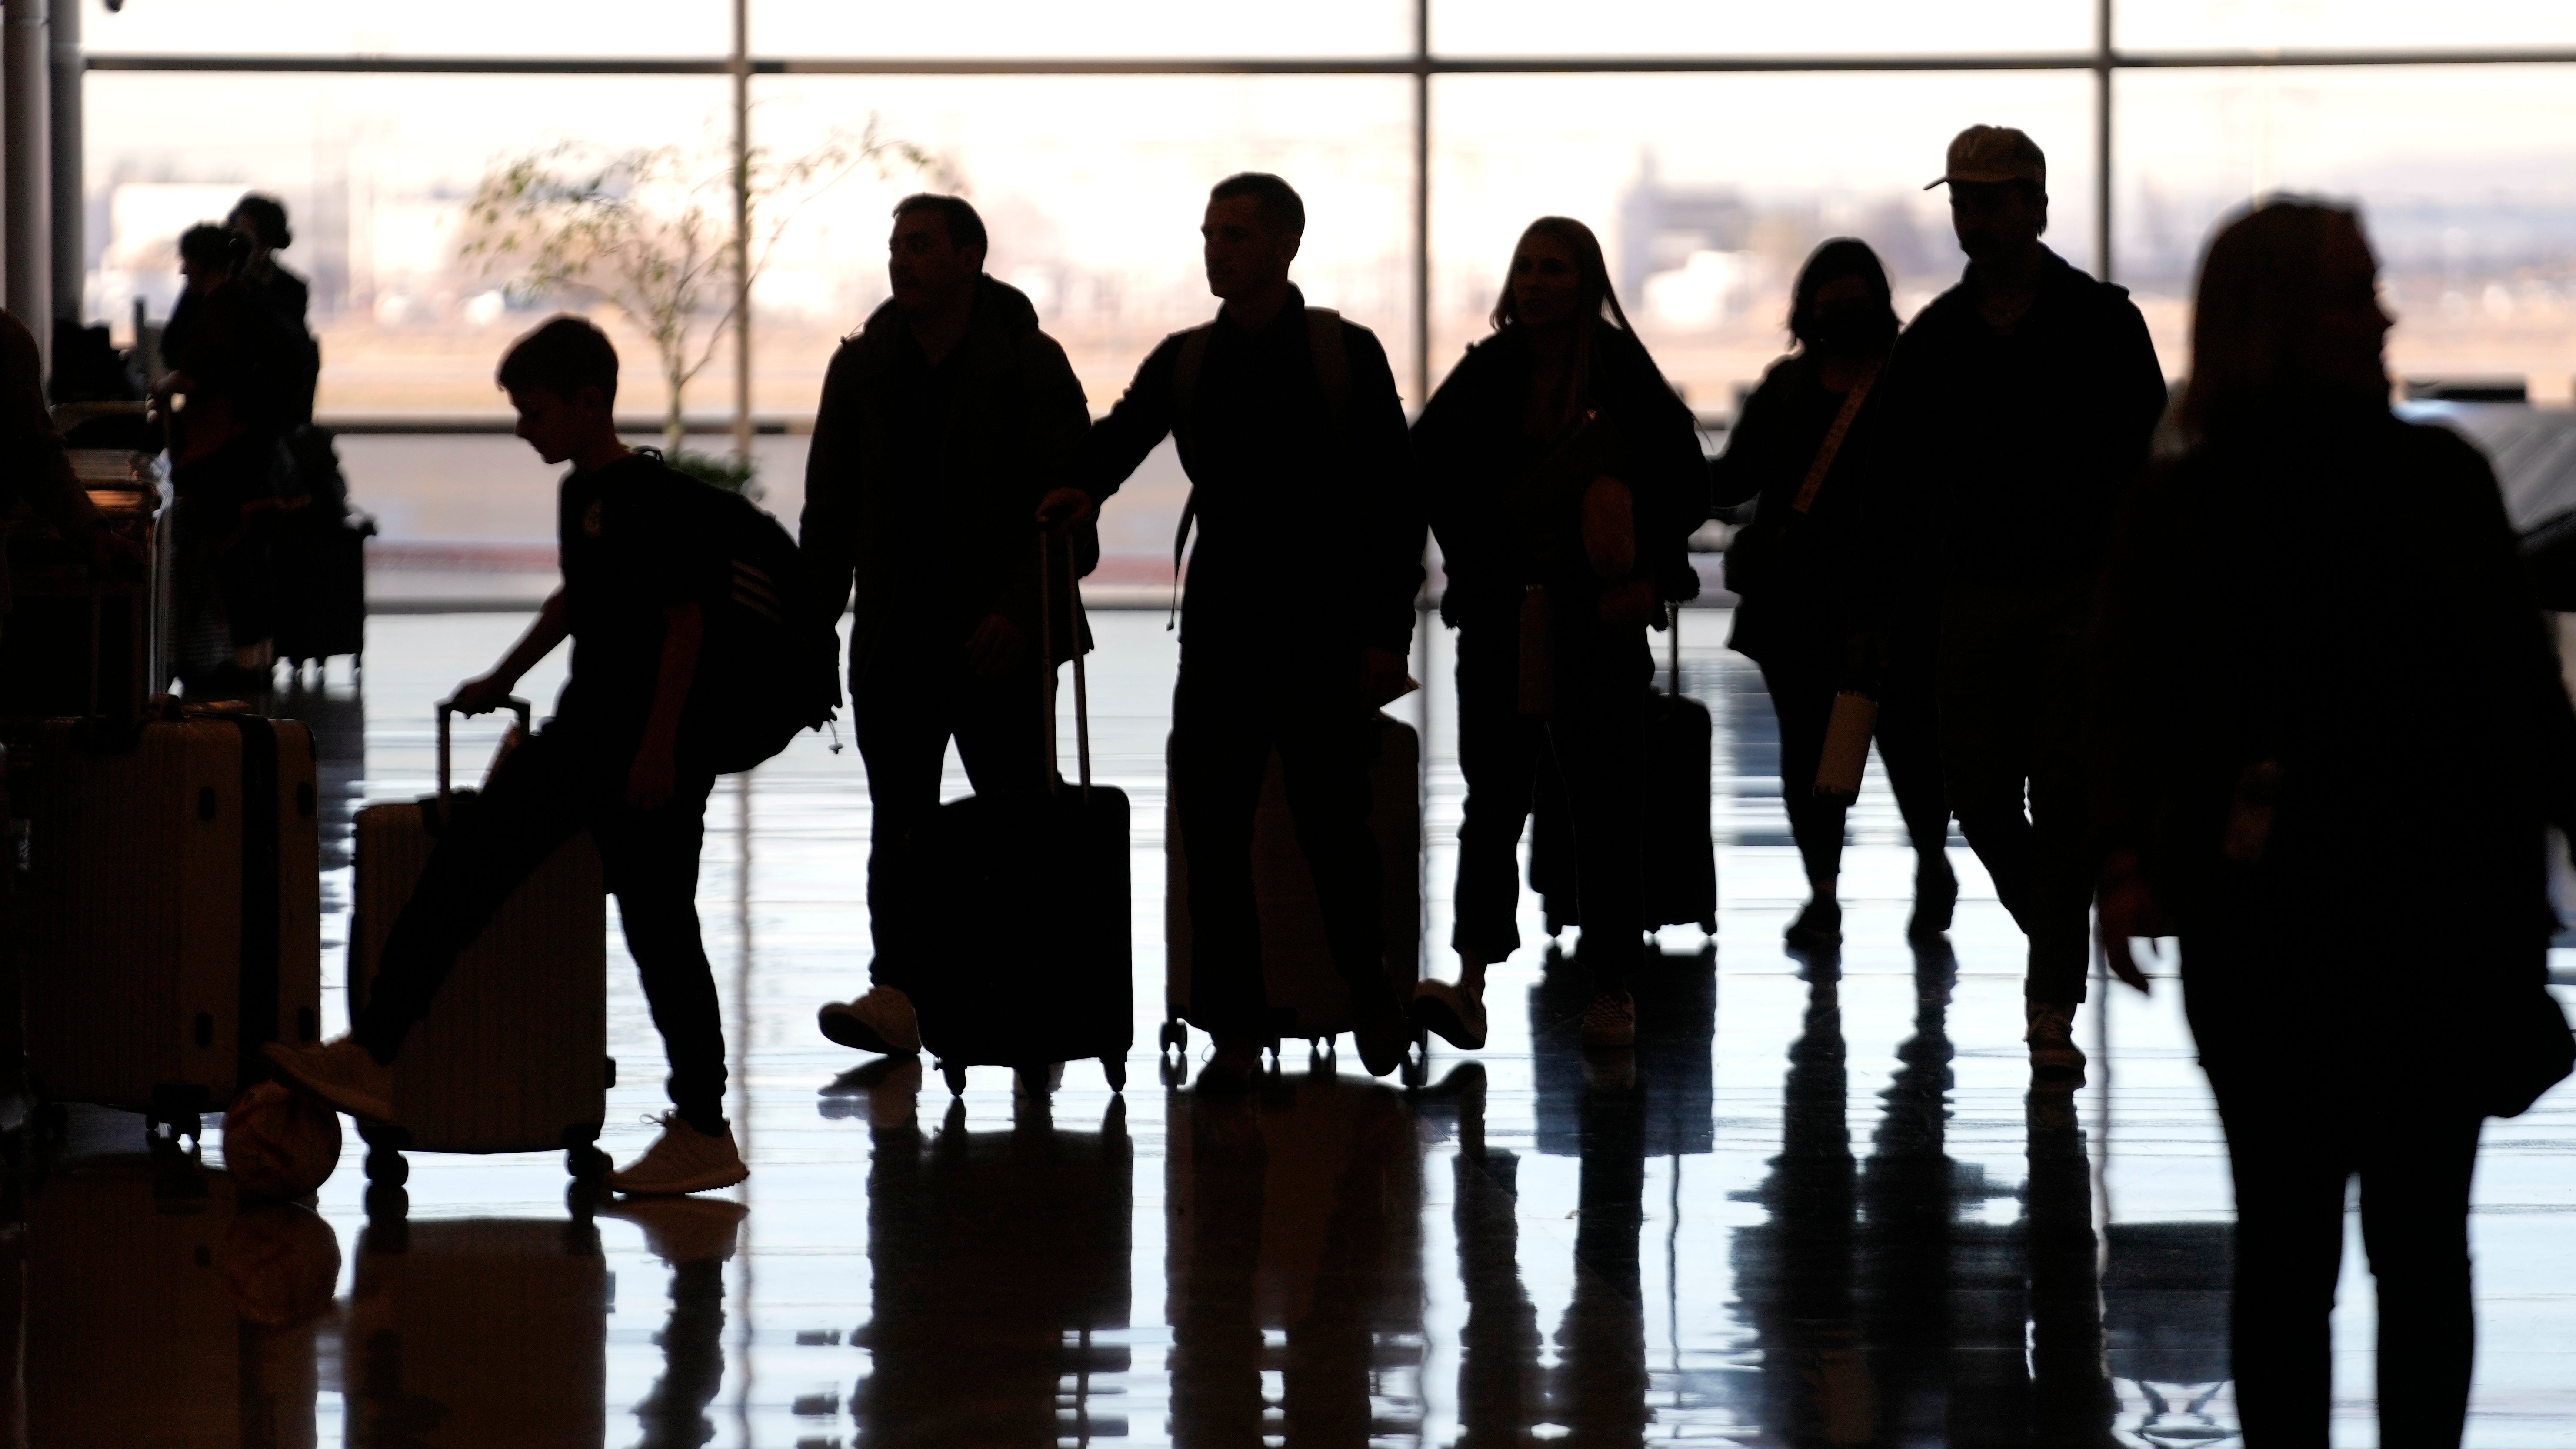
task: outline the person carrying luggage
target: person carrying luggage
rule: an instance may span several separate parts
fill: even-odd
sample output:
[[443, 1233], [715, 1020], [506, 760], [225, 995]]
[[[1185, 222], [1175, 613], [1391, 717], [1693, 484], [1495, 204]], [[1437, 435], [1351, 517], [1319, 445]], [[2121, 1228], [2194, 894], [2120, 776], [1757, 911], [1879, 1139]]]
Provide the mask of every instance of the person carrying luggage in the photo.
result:
[[[1868, 529], [1870, 609], [1893, 636], [1937, 627], [1938, 734], [1946, 802], [2028, 941], [2025, 1038], [2035, 1081], [2055, 1087], [2081, 1083], [2086, 1061], [2072, 1039], [2072, 1014], [2088, 993], [2091, 876], [2077, 726], [2082, 704], [2083, 628], [2120, 497], [2143, 464], [2167, 394], [2144, 318], [2123, 289], [2086, 276], [2040, 242], [2048, 220], [2045, 156], [2026, 134], [2011, 128], [1972, 126], [1953, 139], [1938, 185], [1949, 185], [1954, 229], [1969, 262], [1961, 282], [1926, 306], [1900, 338], [1885, 372], [1884, 466], [1872, 471]], [[1940, 551], [1937, 576], [1913, 566], [1927, 547]]]
[[1147, 359], [1114, 409], [1090, 431], [1069, 486], [1048, 494], [1040, 518], [1056, 527], [1088, 518], [1168, 434], [1194, 486], [1181, 528], [1200, 531], [1180, 608], [1181, 658], [1174, 696], [1171, 783], [1185, 844], [1193, 967], [1189, 1016], [1217, 1039], [1199, 1088], [1223, 1093], [1247, 1088], [1269, 1029], [1251, 861], [1254, 821], [1270, 755], [1276, 748], [1338, 973], [1350, 989], [1361, 1059], [1372, 1076], [1395, 1071], [1408, 1045], [1403, 1010], [1384, 968], [1378, 850], [1369, 825], [1369, 763], [1378, 738], [1376, 708], [1404, 693], [1425, 529], [1407, 471], [1405, 422], [1389, 364], [1374, 334], [1327, 311], [1310, 309], [1288, 276], [1306, 222], [1302, 199], [1278, 176], [1244, 172], [1213, 187], [1202, 227], [1208, 289], [1224, 303], [1215, 322], [1168, 337]]
[[[2576, 727], [2547, 618], [2533, 602], [2493, 469], [2448, 427], [2400, 422], [2389, 410], [2377, 263], [2355, 212], [2297, 197], [2240, 211], [2210, 241], [2197, 281], [2189, 378], [2175, 418], [2180, 450], [2158, 462], [2130, 495], [2102, 585], [2088, 733], [2098, 833], [2101, 941], [2114, 971], [2144, 991], [2130, 938], [2178, 936], [2183, 1007], [2224, 1128], [2235, 1193], [2232, 1377], [2245, 1442], [2252, 1447], [2325, 1445], [2354, 1385], [2334, 1391], [2332, 1324], [2355, 1176], [2361, 1232], [2377, 1293], [2379, 1444], [2457, 1447], [2469, 1401], [2476, 1334], [2468, 1215], [2483, 1118], [2518, 1116], [2576, 1064], [2567, 1018], [2549, 990], [2551, 828], [2576, 833]], [[2353, 583], [2403, 557], [2409, 589], [2401, 606], [2351, 618]]]
[[1636, 1008], [1627, 984], [1641, 957], [1646, 921], [1642, 892], [1644, 711], [1655, 667], [1646, 632], [1664, 606], [1698, 593], [1685, 541], [1705, 515], [1706, 480], [1692, 416], [1625, 321], [1594, 233], [1577, 220], [1543, 216], [1521, 234], [1488, 338], [1470, 347], [1412, 429], [1415, 460], [1447, 576], [1441, 616], [1457, 630], [1458, 749], [1467, 789], [1460, 831], [1454, 937], [1460, 980], [1420, 982], [1410, 1005], [1414, 1021], [1464, 1049], [1482, 1047], [1487, 1026], [1482, 997], [1486, 969], [1518, 949], [1518, 846], [1541, 770], [1551, 758], [1566, 785], [1575, 849], [1582, 961], [1594, 988], [1579, 1031], [1586, 1047], [1633, 1046]]
[[310, 287], [306, 280], [275, 261], [274, 253], [293, 244], [286, 209], [276, 198], [258, 193], [245, 193], [224, 223], [242, 242], [235, 277], [272, 319], [277, 419], [281, 432], [312, 423], [320, 357], [318, 346], [309, 329]]
[[620, 443], [613, 419], [618, 358], [606, 336], [585, 319], [560, 315], [516, 341], [497, 373], [518, 414], [517, 432], [549, 463], [571, 462], [558, 501], [563, 582], [525, 635], [490, 673], [461, 685], [453, 705], [467, 715], [501, 708], [517, 681], [566, 638], [573, 644], [570, 674], [553, 720], [505, 756], [478, 802], [439, 843], [383, 950], [378, 973], [352, 1033], [309, 1048], [267, 1047], [280, 1071], [346, 1113], [382, 1120], [391, 1116], [392, 1062], [455, 962], [519, 884], [576, 830], [591, 831], [671, 1067], [662, 1134], [640, 1158], [607, 1177], [617, 1192], [672, 1195], [731, 1186], [748, 1176], [722, 1108], [727, 1074], [719, 1001], [701, 939], [694, 897], [707, 803], [725, 722], [688, 706], [704, 653], [711, 674], [725, 665], [708, 630], [708, 601], [724, 597], [734, 565], [713, 533], [715, 491]]
[[[1711, 503], [1722, 509], [1757, 500], [1755, 513], [1728, 550], [1727, 584], [1739, 597], [1729, 644], [1759, 664], [1779, 727], [1782, 795], [1812, 897], [1785, 932], [1791, 947], [1818, 954], [1839, 949], [1841, 936], [1837, 886], [1849, 798], [1820, 793], [1816, 782], [1838, 693], [1863, 686], [1877, 704], [1874, 733], [1917, 859], [1911, 939], [1941, 935], [1949, 927], [1958, 886], [1945, 855], [1949, 816], [1941, 792], [1932, 620], [1912, 615], [1894, 633], [1875, 631], [1858, 610], [1865, 474], [1882, 461], [1884, 407], [1867, 405], [1900, 329], [1884, 268], [1866, 242], [1836, 237], [1815, 249], [1796, 278], [1788, 327], [1800, 350], [1775, 362], [1739, 409], [1724, 454], [1711, 465]], [[1888, 566], [1922, 569], [1921, 561], [1888, 559]]]
[[[943, 761], [952, 737], [979, 797], [1044, 789], [1047, 724], [1036, 708], [1043, 676], [1079, 645], [1063, 630], [1045, 660], [1032, 520], [1041, 495], [1064, 473], [1090, 424], [1085, 397], [1061, 347], [1043, 332], [1025, 294], [984, 274], [988, 232], [963, 198], [920, 194], [897, 203], [887, 262], [892, 296], [835, 354], [827, 373], [809, 458], [801, 535], [816, 612], [835, 621], [856, 597], [848, 675], [873, 810], [867, 891], [874, 951], [866, 994], [819, 1009], [822, 1035], [854, 1050], [907, 1055], [922, 1050], [915, 998], [921, 973], [941, 970], [940, 933], [973, 931], [976, 923], [928, 918], [933, 892], [913, 874], [918, 833], [938, 808]], [[1057, 579], [1058, 618], [1070, 618], [1071, 579]]]

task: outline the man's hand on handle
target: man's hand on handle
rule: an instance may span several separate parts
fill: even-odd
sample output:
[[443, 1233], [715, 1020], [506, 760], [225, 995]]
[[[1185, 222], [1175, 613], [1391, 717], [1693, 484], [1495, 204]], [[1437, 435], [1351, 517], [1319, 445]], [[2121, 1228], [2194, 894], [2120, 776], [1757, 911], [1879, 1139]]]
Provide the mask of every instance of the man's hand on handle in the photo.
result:
[[507, 706], [515, 681], [492, 674], [467, 681], [454, 692], [451, 702], [456, 713], [469, 716], [489, 713]]
[[1094, 517], [1098, 506], [1088, 494], [1077, 488], [1061, 487], [1048, 492], [1037, 506], [1036, 519], [1041, 527], [1060, 533], [1067, 532]]

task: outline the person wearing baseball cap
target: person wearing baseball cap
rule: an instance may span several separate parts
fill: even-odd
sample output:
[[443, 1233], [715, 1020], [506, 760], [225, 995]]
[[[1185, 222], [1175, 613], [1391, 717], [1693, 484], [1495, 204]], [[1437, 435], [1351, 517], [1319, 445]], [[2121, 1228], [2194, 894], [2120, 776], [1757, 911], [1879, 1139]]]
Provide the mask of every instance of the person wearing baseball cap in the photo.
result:
[[2085, 621], [2120, 497], [2145, 460], [2167, 393], [2143, 318], [2123, 289], [2085, 275], [2041, 242], [2048, 223], [2046, 156], [2028, 134], [2010, 127], [1974, 125], [1954, 137], [1935, 187], [1948, 187], [1955, 233], [1969, 262], [1960, 283], [1928, 304], [1903, 333], [1887, 368], [1882, 462], [1870, 472], [1871, 621], [1893, 637], [1936, 631], [1942, 777], [1950, 808], [2030, 942], [2025, 994], [2033, 1079], [2046, 1087], [2080, 1084], [2086, 1063], [2070, 1032], [2089, 972], [2091, 880], [2084, 779], [2077, 753]]

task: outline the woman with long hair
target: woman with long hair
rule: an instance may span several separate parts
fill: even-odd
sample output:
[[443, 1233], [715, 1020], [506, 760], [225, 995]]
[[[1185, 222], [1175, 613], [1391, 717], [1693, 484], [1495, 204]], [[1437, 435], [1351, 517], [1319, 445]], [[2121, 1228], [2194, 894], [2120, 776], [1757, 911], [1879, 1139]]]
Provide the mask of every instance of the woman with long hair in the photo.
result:
[[[2199, 277], [2191, 375], [2176, 418], [2181, 447], [2133, 492], [2102, 590], [2091, 728], [2104, 859], [2099, 921], [2111, 966], [2143, 991], [2127, 938], [2178, 935], [2185, 1009], [2226, 1130], [2238, 1209], [2233, 1347], [2238, 1407], [2249, 1446], [2324, 1446], [2329, 1433], [2330, 1334], [2349, 1180], [2358, 1175], [2364, 1240], [2377, 1283], [2380, 1443], [2457, 1446], [2471, 1382], [2474, 1326], [2466, 1219], [2482, 1118], [2516, 1114], [2570, 1069], [2569, 1026], [2546, 989], [2546, 826], [2576, 827], [2576, 722], [2489, 465], [2456, 434], [2391, 416], [2375, 258], [2353, 211], [2284, 198], [2239, 214], [2210, 243]], [[2401, 605], [2361, 609], [2394, 566], [2408, 585]]]
[[1421, 983], [1413, 1004], [1414, 1021], [1463, 1048], [1481, 1047], [1487, 1030], [1482, 995], [1486, 968], [1517, 950], [1518, 845], [1543, 760], [1552, 760], [1566, 786], [1575, 845], [1582, 959], [1595, 988], [1580, 1029], [1586, 1046], [1630, 1046], [1636, 1025], [1627, 982], [1641, 955], [1645, 925], [1641, 890], [1643, 713], [1654, 667], [1646, 633], [1664, 605], [1696, 594], [1685, 539], [1706, 513], [1704, 475], [1691, 416], [1626, 323], [1593, 232], [1572, 218], [1541, 217], [1521, 234], [1489, 337], [1471, 347], [1426, 406], [1412, 434], [1446, 577], [1442, 617], [1457, 630], [1458, 749], [1467, 787], [1455, 900], [1459, 981]]
[[1949, 927], [1958, 885], [1946, 857], [1948, 817], [1941, 789], [1935, 680], [1937, 637], [1932, 619], [1909, 616], [1896, 628], [1872, 628], [1870, 599], [1891, 593], [1884, 572], [1928, 565], [1870, 549], [1861, 522], [1869, 492], [1863, 480], [1882, 452], [1880, 414], [1868, 400], [1900, 328], [1886, 274], [1873, 250], [1857, 239], [1836, 237], [1814, 250], [1796, 280], [1787, 328], [1799, 349], [1774, 363], [1739, 410], [1726, 450], [1713, 467], [1711, 502], [1722, 509], [1753, 502], [1756, 510], [1729, 550], [1727, 584], [1739, 598], [1729, 645], [1759, 664], [1778, 724], [1783, 800], [1810, 887], [1810, 900], [1785, 932], [1793, 948], [1829, 954], [1842, 942], [1838, 881], [1849, 797], [1819, 792], [1817, 778], [1838, 693], [1857, 688], [1876, 699], [1875, 736], [1918, 860], [1911, 937], [1935, 937]]

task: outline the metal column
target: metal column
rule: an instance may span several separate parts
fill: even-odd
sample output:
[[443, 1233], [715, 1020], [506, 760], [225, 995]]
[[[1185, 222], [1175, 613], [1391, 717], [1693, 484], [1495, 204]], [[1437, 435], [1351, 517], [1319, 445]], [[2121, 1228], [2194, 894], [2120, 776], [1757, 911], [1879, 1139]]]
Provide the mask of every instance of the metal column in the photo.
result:
[[47, 94], [46, 0], [5, 0], [5, 37], [0, 39], [0, 75], [5, 75], [5, 94], [0, 96], [5, 111], [6, 208], [5, 245], [7, 307], [34, 331], [40, 350], [50, 367], [50, 185], [47, 173]]
[[2113, 75], [2116, 59], [2113, 43], [2113, 0], [2096, 0], [2094, 161], [2095, 165], [2094, 217], [2096, 228], [2094, 271], [2098, 281], [2113, 281], [2113, 170], [2112, 141], [2113, 115]]
[[1413, 221], [1412, 291], [1414, 360], [1411, 403], [1417, 410], [1428, 404], [1430, 387], [1431, 359], [1429, 227], [1430, 223], [1430, 68], [1429, 0], [1414, 0], [1413, 140], [1414, 162], [1412, 207]]
[[48, 162], [50, 171], [51, 307], [54, 316], [78, 322], [82, 319], [87, 266], [83, 109], [82, 0], [51, 0], [49, 106], [51, 131]]
[[748, 56], [748, 0], [734, 0], [732, 23], [733, 48], [731, 57], [733, 121], [734, 284], [735, 396], [732, 437], [735, 462], [748, 469], [752, 461], [752, 389], [750, 241], [751, 201], [749, 91], [751, 68]]

